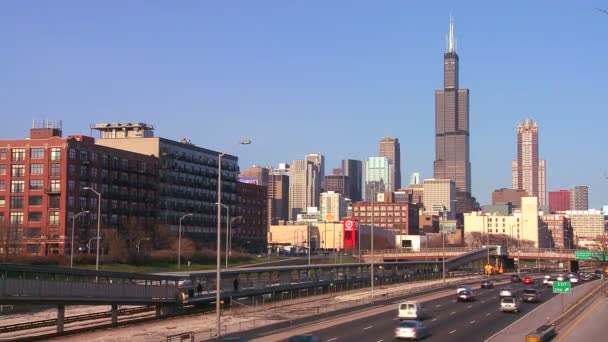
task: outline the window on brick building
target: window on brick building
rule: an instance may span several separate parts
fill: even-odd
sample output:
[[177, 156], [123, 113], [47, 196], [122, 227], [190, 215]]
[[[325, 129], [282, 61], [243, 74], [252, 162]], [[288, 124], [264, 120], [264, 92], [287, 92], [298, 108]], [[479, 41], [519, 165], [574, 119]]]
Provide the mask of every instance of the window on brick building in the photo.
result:
[[29, 196], [28, 202], [29, 206], [38, 206], [42, 205], [43, 201], [43, 197], [41, 196]]
[[25, 148], [13, 148], [12, 151], [12, 161], [25, 161]]
[[32, 148], [30, 151], [30, 158], [33, 159], [43, 159], [44, 157], [44, 148]]
[[55, 211], [51, 211], [50, 213], [49, 211], [49, 224], [52, 225], [58, 225], [59, 223], [59, 212]]
[[21, 164], [15, 164], [17, 165], [12, 165], [11, 170], [11, 176], [14, 177], [24, 177], [25, 175], [25, 165]]
[[44, 164], [41, 164], [38, 163], [34, 164], [30, 164], [30, 174], [33, 175], [42, 175], [44, 172]]
[[53, 148], [51, 148], [51, 156], [50, 160], [53, 161], [57, 161], [61, 160], [61, 148], [55, 147]]

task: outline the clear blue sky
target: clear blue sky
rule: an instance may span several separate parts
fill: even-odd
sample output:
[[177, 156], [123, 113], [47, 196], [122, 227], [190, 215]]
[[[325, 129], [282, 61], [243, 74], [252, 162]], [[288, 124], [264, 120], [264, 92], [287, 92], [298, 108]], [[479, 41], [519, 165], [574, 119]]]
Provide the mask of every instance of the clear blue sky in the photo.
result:
[[90, 123], [106, 121], [143, 121], [156, 125], [157, 135], [178, 139], [186, 136], [199, 146], [228, 151], [240, 138], [251, 138], [255, 143], [237, 150], [243, 169], [253, 164], [270, 165], [302, 158], [305, 153], [320, 151], [326, 156], [328, 174], [344, 158], [362, 159], [378, 154], [378, 140], [386, 134], [401, 139], [403, 178], [406, 182], [410, 173], [419, 170], [424, 178], [431, 177], [434, 154], [434, 90], [442, 87], [442, 62], [449, 15], [453, 12], [461, 70], [461, 86], [471, 89], [471, 157], [474, 195], [483, 203], [489, 202], [492, 189], [511, 186], [511, 161], [516, 155], [516, 124], [528, 116], [540, 122], [540, 155], [547, 160], [548, 191], [585, 183], [590, 186], [590, 204], [596, 208], [608, 202], [608, 181], [602, 178], [608, 172], [606, 127], [608, 16], [594, 9], [608, 6], [608, 1], [407, 1], [403, 0], [369, 1], [342, 0], [272, 1], [0, 1], [0, 73], [1, 138], [25, 137], [32, 118], [63, 119], [65, 134], [88, 134]]

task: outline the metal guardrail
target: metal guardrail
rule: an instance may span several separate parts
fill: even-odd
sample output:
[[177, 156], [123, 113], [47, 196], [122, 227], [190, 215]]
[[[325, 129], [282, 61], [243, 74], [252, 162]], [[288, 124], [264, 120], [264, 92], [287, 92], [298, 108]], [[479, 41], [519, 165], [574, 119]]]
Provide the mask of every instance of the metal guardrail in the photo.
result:
[[[57, 319], [48, 319], [39, 321], [0, 326], [0, 334], [17, 331], [26, 330], [57, 325]], [[112, 312], [98, 312], [96, 313], [86, 314], [68, 317], [64, 318], [64, 324], [99, 319], [108, 318], [112, 316]], [[151, 307], [144, 307], [142, 308], [136, 308], [122, 309], [118, 311], [118, 315], [131, 315], [155, 310]]]

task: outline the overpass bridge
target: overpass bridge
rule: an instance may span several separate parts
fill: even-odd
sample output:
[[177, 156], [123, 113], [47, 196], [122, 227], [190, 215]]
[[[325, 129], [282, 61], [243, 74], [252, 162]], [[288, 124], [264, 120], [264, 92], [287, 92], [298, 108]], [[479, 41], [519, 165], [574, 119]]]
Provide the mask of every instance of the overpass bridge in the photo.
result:
[[[210, 271], [175, 274], [140, 274], [38, 266], [2, 264], [0, 268], [0, 304], [18, 305], [37, 304], [48, 304], [57, 305], [57, 332], [63, 332], [66, 305], [111, 305], [112, 324], [118, 324], [118, 305], [141, 305], [156, 306], [157, 317], [173, 313], [180, 307], [186, 305], [204, 305], [214, 303], [216, 299], [216, 271]], [[301, 291], [317, 294], [330, 293], [338, 288], [345, 289], [361, 288], [371, 285], [371, 263], [365, 263], [256, 267], [221, 270], [220, 299], [226, 301], [241, 297], [264, 296], [273, 299]], [[415, 280], [441, 278], [443, 263], [435, 260], [423, 261], [381, 262], [374, 264], [374, 281], [377, 286]], [[458, 273], [471, 255], [467, 254], [445, 263], [447, 277], [457, 277], [464, 273]], [[234, 280], [238, 280], [238, 289], [234, 285]], [[195, 291], [201, 284], [202, 292]]]

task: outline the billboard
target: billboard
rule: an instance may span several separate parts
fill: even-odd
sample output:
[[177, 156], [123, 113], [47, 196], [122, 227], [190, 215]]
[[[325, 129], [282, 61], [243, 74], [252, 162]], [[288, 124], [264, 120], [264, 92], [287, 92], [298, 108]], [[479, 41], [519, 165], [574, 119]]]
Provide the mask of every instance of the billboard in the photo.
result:
[[356, 230], [357, 232], [356, 220], [351, 218], [344, 218], [343, 221], [343, 240], [342, 245], [344, 249], [355, 249], [356, 243]]
[[456, 232], [457, 226], [457, 222], [454, 220], [440, 220], [439, 223], [439, 232], [445, 234], [453, 234]]
[[258, 182], [257, 178], [253, 177], [239, 177], [239, 182], [250, 184], [259, 185]]

